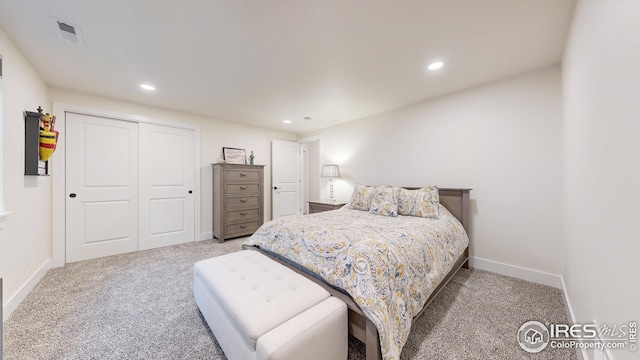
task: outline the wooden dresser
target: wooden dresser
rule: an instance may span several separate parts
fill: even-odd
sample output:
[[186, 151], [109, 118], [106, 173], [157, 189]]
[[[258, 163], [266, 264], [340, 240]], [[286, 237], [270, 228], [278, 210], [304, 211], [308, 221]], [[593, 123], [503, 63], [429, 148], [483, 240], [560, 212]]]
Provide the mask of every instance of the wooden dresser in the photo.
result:
[[263, 224], [264, 194], [264, 165], [246, 165], [217, 163], [213, 165], [213, 236], [221, 243], [230, 238], [251, 235]]

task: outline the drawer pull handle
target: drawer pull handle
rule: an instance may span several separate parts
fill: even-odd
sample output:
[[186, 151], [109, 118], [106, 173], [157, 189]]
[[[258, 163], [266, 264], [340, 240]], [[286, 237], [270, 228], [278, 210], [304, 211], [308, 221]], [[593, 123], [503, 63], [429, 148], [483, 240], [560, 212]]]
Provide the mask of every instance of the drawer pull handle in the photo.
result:
[[240, 173], [240, 176], [244, 177], [247, 176], [247, 173]]
[[245, 228], [248, 226], [245, 224], [241, 225], [240, 224], [240, 228], [244, 229]]
[[247, 199], [240, 199], [240, 202], [244, 202], [243, 203], [247, 201]]
[[241, 215], [243, 216], [247, 214], [247, 212], [240, 212], [240, 216]]
[[240, 189], [244, 190], [247, 189], [247, 186], [240, 186]]

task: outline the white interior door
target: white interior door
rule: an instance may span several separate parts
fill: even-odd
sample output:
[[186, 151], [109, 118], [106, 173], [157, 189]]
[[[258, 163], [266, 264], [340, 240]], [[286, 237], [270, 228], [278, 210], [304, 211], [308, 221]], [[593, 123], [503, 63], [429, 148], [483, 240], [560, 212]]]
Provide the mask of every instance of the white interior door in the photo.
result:
[[72, 262], [134, 251], [138, 250], [138, 197], [138, 124], [130, 122], [80, 114], [66, 113], [66, 243], [66, 262]]
[[309, 153], [306, 144], [302, 144], [301, 151], [302, 151], [301, 156], [302, 169], [301, 174], [301, 192], [300, 196], [301, 208], [301, 214], [309, 214], [308, 204], [309, 198]]
[[293, 216], [301, 213], [300, 200], [300, 185], [301, 175], [300, 171], [301, 159], [301, 147], [300, 143], [278, 140], [272, 140], [272, 217], [275, 219]]
[[142, 250], [194, 241], [194, 165], [194, 131], [140, 123], [140, 239], [139, 243]]

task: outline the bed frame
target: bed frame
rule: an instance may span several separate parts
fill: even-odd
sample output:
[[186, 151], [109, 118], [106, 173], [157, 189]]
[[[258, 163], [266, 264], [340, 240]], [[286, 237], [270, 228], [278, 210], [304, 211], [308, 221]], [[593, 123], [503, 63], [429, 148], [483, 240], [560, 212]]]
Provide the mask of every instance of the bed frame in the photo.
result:
[[[366, 360], [381, 360], [382, 356], [380, 347], [378, 331], [374, 323], [368, 319], [360, 308], [348, 294], [336, 289], [323, 281], [298, 268], [269, 252], [263, 251], [257, 247], [243, 245], [243, 249], [247, 249], [259, 251], [308, 278], [323, 287], [333, 296], [338, 298], [347, 304], [348, 308], [348, 327], [349, 333], [364, 343], [366, 347]], [[464, 189], [442, 188], [439, 191], [440, 203], [448, 209], [462, 224], [467, 234], [469, 234], [470, 222], [470, 209], [469, 194], [471, 189]], [[441, 290], [456, 273], [461, 268], [468, 268], [469, 248], [467, 247], [455, 263], [452, 269], [444, 278], [427, 300], [422, 310], [413, 318], [416, 319], [421, 315]], [[414, 187], [407, 187], [407, 189], [418, 189]]]

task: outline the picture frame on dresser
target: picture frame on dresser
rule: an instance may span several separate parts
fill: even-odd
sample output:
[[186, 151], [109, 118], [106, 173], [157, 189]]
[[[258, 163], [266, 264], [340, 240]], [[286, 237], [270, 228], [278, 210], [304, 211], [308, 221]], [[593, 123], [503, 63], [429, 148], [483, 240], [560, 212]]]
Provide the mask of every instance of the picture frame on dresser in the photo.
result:
[[226, 163], [233, 164], [246, 164], [246, 153], [245, 149], [233, 148], [227, 147], [223, 147], [223, 159]]

